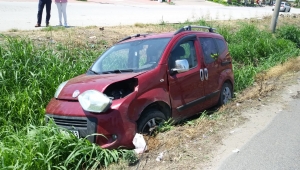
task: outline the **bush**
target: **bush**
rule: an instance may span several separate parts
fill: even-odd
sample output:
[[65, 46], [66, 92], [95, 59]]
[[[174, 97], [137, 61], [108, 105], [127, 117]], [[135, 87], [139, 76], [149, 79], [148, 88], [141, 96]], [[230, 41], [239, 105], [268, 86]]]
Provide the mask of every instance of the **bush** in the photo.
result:
[[219, 33], [224, 36], [224, 37], [228, 43], [229, 50], [234, 61], [235, 90], [238, 91], [242, 90], [252, 84], [253, 84], [256, 73], [269, 68], [275, 65], [284, 61], [290, 57], [299, 55], [299, 50], [296, 46], [295, 43], [284, 37], [274, 37], [271, 33], [264, 30], [258, 29], [255, 25], [246, 23], [241, 23], [240, 27], [236, 32], [228, 27], [222, 27], [218, 29]]
[[281, 27], [277, 30], [276, 34], [278, 38], [281, 38], [289, 40], [293, 42], [297, 45], [298, 49], [300, 46], [300, 29], [294, 25], [286, 25]]

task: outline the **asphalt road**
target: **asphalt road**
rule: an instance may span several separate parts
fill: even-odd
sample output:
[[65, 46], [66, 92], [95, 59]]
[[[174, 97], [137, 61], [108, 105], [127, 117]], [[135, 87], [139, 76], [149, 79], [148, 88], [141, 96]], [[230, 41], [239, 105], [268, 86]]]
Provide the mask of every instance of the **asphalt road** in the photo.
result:
[[[202, 19], [209, 20], [224, 20], [235, 19], [256, 18], [260, 18], [266, 15], [272, 15], [271, 6], [261, 7], [227, 7], [201, 0], [174, 0], [175, 5], [169, 5], [165, 3], [160, 3], [156, 1], [144, 0], [96, 0], [86, 3], [70, 0], [67, 6], [68, 26], [105, 26], [128, 25], [132, 25], [136, 23], [160, 23], [164, 22], [169, 23], [175, 23]], [[7, 31], [11, 29], [30, 30], [35, 29], [38, 1], [26, 0], [22, 1], [18, 0], [0, 0], [0, 31]], [[53, 1], [51, 14], [50, 25], [54, 26], [58, 24], [58, 18], [57, 9], [55, 4]], [[300, 9], [292, 9], [290, 13], [300, 13]], [[45, 26], [45, 9], [44, 11], [42, 25]]]
[[293, 170], [300, 169], [300, 122], [299, 124], [300, 116], [300, 99], [296, 99], [287, 103], [286, 108], [276, 116], [266, 129], [265, 129], [252, 138], [248, 143], [241, 148], [239, 152], [234, 154], [227, 159], [223, 163], [219, 169], [222, 170]]

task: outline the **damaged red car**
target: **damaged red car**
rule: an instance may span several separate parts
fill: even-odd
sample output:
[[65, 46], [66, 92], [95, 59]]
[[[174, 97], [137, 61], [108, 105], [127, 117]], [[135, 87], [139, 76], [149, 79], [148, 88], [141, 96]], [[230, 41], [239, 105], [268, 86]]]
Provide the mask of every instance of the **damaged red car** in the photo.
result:
[[[228, 50], [227, 44], [223, 37], [210, 27], [202, 26], [186, 26], [176, 31], [157, 34], [139, 34], [127, 37], [115, 44], [100, 56], [85, 73], [60, 84], [54, 96], [46, 107], [46, 119], [52, 118], [57, 125], [73, 132], [75, 136], [82, 138], [86, 137], [90, 141], [99, 145], [103, 148], [133, 148], [132, 140], [136, 133], [150, 133], [151, 129], [157, 126], [162, 122], [171, 118], [176, 122], [185, 119], [213, 106], [225, 104], [233, 97], [234, 78], [232, 67], [232, 59]], [[204, 29], [208, 31], [198, 31]]]

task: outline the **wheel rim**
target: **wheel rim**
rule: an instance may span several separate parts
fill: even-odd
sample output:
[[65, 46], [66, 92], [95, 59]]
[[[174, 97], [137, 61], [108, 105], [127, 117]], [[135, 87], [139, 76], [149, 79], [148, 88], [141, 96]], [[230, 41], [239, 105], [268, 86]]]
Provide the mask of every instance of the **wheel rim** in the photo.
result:
[[153, 131], [153, 130], [159, 126], [164, 120], [164, 119], [158, 117], [150, 119], [148, 122], [146, 122], [142, 129], [142, 133], [144, 134], [148, 134], [150, 135]]
[[231, 95], [231, 91], [229, 87], [225, 87], [223, 91], [223, 104], [227, 104], [232, 97]]

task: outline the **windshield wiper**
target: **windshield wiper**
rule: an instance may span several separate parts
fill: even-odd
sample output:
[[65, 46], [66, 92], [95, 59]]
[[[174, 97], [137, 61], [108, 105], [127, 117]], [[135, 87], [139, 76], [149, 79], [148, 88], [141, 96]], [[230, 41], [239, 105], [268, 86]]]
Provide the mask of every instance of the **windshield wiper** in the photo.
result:
[[88, 70], [88, 71], [93, 73], [96, 74], [100, 74], [95, 71], [91, 69]]
[[123, 70], [116, 70], [106, 71], [102, 72], [102, 74], [106, 74], [115, 73], [120, 73], [129, 72], [133, 72], [133, 69], [125, 69]]

